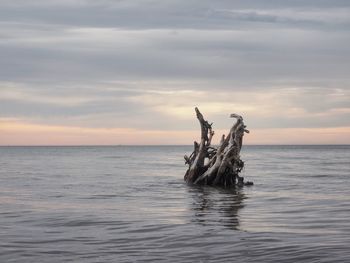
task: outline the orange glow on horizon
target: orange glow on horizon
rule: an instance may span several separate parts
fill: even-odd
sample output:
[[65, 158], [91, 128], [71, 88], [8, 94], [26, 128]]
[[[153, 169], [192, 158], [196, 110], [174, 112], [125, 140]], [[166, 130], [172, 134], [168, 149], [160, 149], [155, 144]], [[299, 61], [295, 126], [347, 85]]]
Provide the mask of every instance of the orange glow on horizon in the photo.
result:
[[[27, 123], [16, 120], [6, 120], [0, 120], [0, 145], [120, 145], [190, 145], [194, 140], [198, 140], [200, 135], [198, 130], [173, 130], [169, 131], [163, 130], [141, 130], [129, 128], [94, 128], [63, 126], [54, 126], [48, 125]], [[333, 128], [289, 128], [267, 129], [255, 129], [245, 136], [245, 144], [350, 144], [350, 127], [337, 127]], [[215, 130], [216, 134], [214, 137], [214, 144], [218, 141], [221, 134], [229, 132], [226, 130]]]

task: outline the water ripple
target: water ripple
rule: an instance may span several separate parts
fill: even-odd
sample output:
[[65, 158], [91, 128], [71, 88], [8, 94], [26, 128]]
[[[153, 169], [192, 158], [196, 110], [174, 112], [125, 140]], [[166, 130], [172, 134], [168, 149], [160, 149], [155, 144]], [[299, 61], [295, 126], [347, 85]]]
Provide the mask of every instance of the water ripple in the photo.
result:
[[184, 168], [182, 155], [191, 151], [193, 147], [34, 147], [0, 148], [1, 160], [0, 181], [0, 262], [233, 262], [350, 262], [349, 246], [350, 242], [350, 198], [348, 194], [350, 187], [350, 146], [344, 146], [279, 146], [259, 146], [245, 147], [241, 154], [247, 165], [242, 175], [255, 182], [253, 187], [228, 190], [208, 187], [190, 187], [183, 183]]

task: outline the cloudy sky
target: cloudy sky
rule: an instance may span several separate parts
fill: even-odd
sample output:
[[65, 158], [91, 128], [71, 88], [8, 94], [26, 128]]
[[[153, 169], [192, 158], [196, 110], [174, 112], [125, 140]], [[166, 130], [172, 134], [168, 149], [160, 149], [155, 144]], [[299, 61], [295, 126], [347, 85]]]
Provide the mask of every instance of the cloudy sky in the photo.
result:
[[208, 120], [213, 122], [218, 137], [230, 128], [233, 120], [228, 117], [230, 113], [242, 114], [251, 133], [245, 137], [248, 144], [350, 144], [350, 0], [243, 0], [239, 1], [229, 0], [216, 1], [200, 0], [0, 0], [0, 145], [147, 144], [191, 144], [200, 134], [193, 107], [198, 106]]

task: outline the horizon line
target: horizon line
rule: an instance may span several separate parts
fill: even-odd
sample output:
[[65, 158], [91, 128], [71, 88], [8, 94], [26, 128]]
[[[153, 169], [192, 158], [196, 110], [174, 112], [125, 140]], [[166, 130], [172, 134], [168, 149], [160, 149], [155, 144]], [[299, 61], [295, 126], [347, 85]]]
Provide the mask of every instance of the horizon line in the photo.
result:
[[[136, 147], [143, 146], [141, 147], [147, 146], [151, 147], [172, 146], [193, 146], [193, 144], [76, 144], [78, 145], [73, 144], [61, 145], [50, 144], [46, 145], [0, 145], [0, 147], [122, 147], [120, 146], [127, 147]], [[350, 144], [344, 143], [346, 144], [246, 144], [241, 147], [248, 146], [350, 146]], [[219, 146], [215, 144], [214, 144], [213, 146]]]

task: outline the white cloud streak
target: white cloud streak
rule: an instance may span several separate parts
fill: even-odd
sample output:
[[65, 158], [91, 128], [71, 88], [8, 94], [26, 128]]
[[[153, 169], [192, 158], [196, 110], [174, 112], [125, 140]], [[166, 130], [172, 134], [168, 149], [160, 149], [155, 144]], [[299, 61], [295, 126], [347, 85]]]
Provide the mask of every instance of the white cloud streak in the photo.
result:
[[349, 75], [350, 61], [350, 4], [345, 1], [205, 1], [100, 1], [80, 0], [16, 1], [0, 1], [0, 118], [16, 118], [39, 124], [78, 126], [89, 128], [110, 128], [164, 130], [196, 129], [192, 113], [194, 106], [199, 106], [206, 115], [214, 120], [220, 129], [227, 126], [227, 114], [234, 112], [243, 113], [252, 128], [313, 128], [350, 127], [350, 79]]

